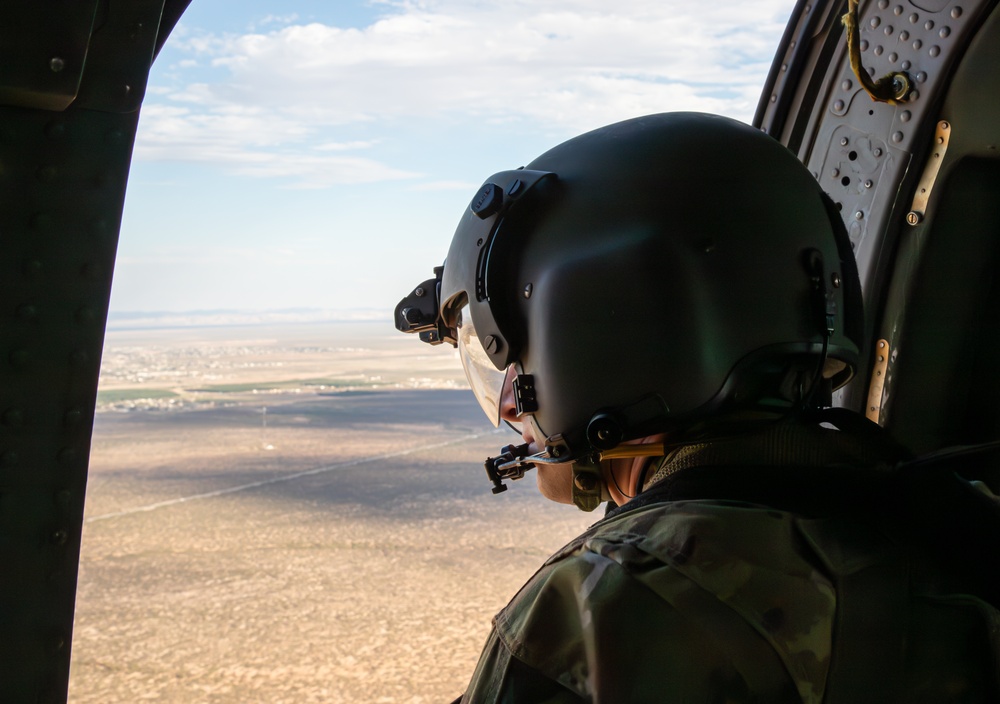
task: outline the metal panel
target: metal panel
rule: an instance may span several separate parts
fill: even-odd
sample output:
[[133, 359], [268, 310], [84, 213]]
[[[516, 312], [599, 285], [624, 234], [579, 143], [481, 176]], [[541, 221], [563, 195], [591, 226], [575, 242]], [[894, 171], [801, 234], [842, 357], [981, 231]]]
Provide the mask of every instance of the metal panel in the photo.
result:
[[[873, 77], [904, 70], [913, 80], [914, 90], [898, 105], [872, 101], [861, 87], [848, 62], [845, 33], [839, 19], [847, 9], [847, 2], [799, 2], [778, 53], [755, 117], [755, 124], [790, 147], [809, 168], [839, 208], [850, 235], [865, 293], [868, 340], [883, 338], [895, 349], [899, 331], [883, 328], [890, 278], [897, 267], [899, 239], [910, 234], [905, 220], [939, 120], [943, 97], [967, 48], [994, 6], [995, 0], [873, 0], [860, 7], [862, 63]], [[868, 376], [866, 372], [837, 396], [837, 403], [861, 410], [868, 402]], [[891, 367], [884, 384], [886, 394], [891, 391]]]
[[[78, 89], [53, 88], [48, 75], [0, 73], [0, 79], [8, 79], [5, 96], [17, 95], [21, 105], [0, 107], [0, 565], [0, 702], [63, 702], [66, 697], [75, 593], [87, 471], [99, 369], [116, 246], [139, 107], [153, 55], [163, 38], [158, 28], [164, 0], [143, 0], [126, 3], [101, 3], [91, 38], [92, 13], [66, 14], [57, 21], [79, 23], [58, 30], [74, 38], [91, 37]], [[53, 3], [22, 3], [19, 8], [38, 41], [54, 23]], [[172, 26], [188, 0], [171, 3]], [[26, 40], [18, 51], [33, 57]]]
[[42, 8], [37, 0], [5, 0], [0, 6], [0, 104], [51, 110], [64, 110], [77, 95], [82, 76], [98, 0], [47, 0]]

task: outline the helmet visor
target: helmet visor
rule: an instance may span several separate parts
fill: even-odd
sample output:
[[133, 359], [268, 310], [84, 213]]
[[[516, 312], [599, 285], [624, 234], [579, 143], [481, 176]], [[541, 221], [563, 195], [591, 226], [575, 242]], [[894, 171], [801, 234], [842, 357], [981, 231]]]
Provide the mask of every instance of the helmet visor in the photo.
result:
[[471, 388], [484, 412], [495, 427], [499, 426], [500, 404], [506, 373], [497, 369], [491, 361], [476, 332], [474, 324], [467, 308], [463, 308], [458, 314], [457, 323], [458, 350], [465, 373]]

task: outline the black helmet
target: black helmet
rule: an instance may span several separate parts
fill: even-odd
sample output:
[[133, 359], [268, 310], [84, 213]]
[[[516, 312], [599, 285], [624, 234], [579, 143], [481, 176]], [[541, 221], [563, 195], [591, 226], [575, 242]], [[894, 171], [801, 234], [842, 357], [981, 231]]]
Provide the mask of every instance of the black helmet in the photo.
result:
[[525, 168], [493, 175], [480, 189], [458, 225], [444, 268], [396, 307], [397, 326], [433, 342], [447, 341], [459, 345], [469, 382], [494, 424], [506, 368], [515, 363], [520, 414], [557, 454], [575, 459], [628, 439], [703, 420], [726, 409], [801, 405], [803, 379], [814, 385], [824, 364], [829, 389], [849, 381], [858, 363], [863, 313], [855, 264], [842, 220], [815, 180], [791, 152], [765, 134], [732, 119], [696, 113], [668, 113], [624, 121], [578, 136], [541, 155]]

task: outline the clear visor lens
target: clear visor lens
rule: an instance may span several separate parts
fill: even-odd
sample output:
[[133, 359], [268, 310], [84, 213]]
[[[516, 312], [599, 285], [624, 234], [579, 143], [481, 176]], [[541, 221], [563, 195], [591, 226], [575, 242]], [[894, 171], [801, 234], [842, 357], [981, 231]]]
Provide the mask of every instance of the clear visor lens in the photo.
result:
[[465, 373], [473, 392], [490, 421], [495, 427], [499, 425], [500, 403], [506, 372], [496, 369], [482, 345], [476, 333], [475, 328], [467, 310], [463, 310], [459, 313], [457, 324], [459, 354]]

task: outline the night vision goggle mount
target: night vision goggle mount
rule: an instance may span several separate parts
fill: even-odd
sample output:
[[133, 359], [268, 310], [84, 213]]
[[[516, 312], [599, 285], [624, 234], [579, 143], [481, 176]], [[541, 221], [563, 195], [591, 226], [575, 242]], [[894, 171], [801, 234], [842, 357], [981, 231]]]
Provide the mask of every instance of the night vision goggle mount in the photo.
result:
[[395, 307], [394, 317], [396, 328], [402, 332], [418, 334], [421, 341], [434, 345], [446, 342], [453, 346], [457, 346], [457, 334], [455, 329], [446, 325], [440, 315], [440, 296], [442, 277], [444, 266], [434, 267], [435, 278], [426, 280], [420, 284]]

